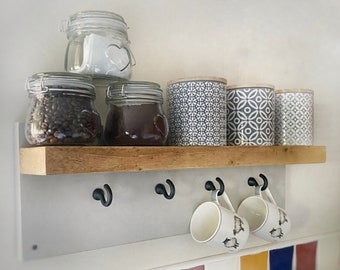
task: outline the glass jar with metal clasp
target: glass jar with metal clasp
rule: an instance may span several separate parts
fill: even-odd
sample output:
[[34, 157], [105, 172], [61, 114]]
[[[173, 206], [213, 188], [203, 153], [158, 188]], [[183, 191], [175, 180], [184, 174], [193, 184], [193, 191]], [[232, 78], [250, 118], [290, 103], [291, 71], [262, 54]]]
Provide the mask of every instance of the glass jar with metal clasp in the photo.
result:
[[65, 63], [65, 71], [86, 74], [97, 78], [114, 77], [126, 79], [130, 79], [131, 73], [131, 67], [135, 64], [133, 56], [129, 46], [129, 41], [127, 31], [128, 27], [122, 16], [109, 11], [84, 11], [71, 15], [68, 20], [62, 22], [60, 30], [66, 33], [69, 42], [66, 50]]
[[108, 105], [108, 110], [104, 132], [104, 143], [108, 145], [165, 145], [168, 134], [168, 122], [166, 117], [163, 112], [162, 106], [163, 100], [162, 91], [159, 84], [151, 82], [139, 81], [130, 81], [128, 82], [118, 82], [108, 85], [106, 101]]
[[94, 87], [91, 77], [80, 74], [76, 74], [63, 72], [46, 72], [35, 74], [28, 78], [26, 84], [26, 88], [29, 94], [30, 102], [25, 123], [25, 135], [28, 142], [33, 145], [90, 145], [97, 144], [100, 139], [102, 126], [100, 116], [97, 112], [94, 105], [95, 95]]

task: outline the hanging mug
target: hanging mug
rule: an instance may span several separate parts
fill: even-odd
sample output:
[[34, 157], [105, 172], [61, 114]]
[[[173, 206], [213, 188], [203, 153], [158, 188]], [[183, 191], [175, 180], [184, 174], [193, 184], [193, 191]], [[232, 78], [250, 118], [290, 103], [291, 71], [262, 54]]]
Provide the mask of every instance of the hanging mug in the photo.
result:
[[211, 197], [212, 201], [205, 202], [197, 207], [192, 216], [190, 224], [190, 232], [193, 239], [199, 243], [204, 243], [227, 250], [229, 252], [235, 252], [241, 249], [245, 244], [249, 236], [249, 225], [245, 219], [237, 214], [236, 213], [225, 191], [222, 195], [229, 209], [222, 207], [218, 201], [218, 194], [219, 190], [214, 190]]
[[249, 197], [242, 201], [238, 209], [237, 213], [242, 216], [245, 217], [249, 224], [250, 228], [250, 232], [259, 237], [267, 241], [276, 241], [281, 240], [286, 237], [290, 230], [291, 226], [291, 222], [285, 210], [277, 206], [275, 201], [268, 188], [266, 188], [264, 192], [265, 192], [267, 196], [269, 201], [263, 199], [261, 192], [262, 185], [255, 186], [255, 196]]

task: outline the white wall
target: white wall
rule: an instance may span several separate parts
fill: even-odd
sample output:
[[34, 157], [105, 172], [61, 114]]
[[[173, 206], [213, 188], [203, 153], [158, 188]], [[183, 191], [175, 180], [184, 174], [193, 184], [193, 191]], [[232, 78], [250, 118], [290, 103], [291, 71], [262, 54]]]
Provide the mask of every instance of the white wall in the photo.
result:
[[[137, 64], [133, 71], [133, 80], [146, 80], [158, 82], [165, 88], [166, 82], [179, 77], [209, 75], [227, 77], [229, 84], [242, 83], [271, 83], [277, 88], [298, 87], [315, 89], [315, 145], [327, 145], [327, 163], [319, 165], [301, 165], [287, 166], [287, 207], [295, 221], [295, 230], [314, 233], [340, 230], [340, 196], [340, 144], [339, 140], [340, 126], [339, 120], [340, 110], [339, 76], [340, 68], [340, 2], [336, 0], [276, 0], [186, 0], [142, 0], [101, 0], [63, 0], [59, 1], [41, 0], [1, 0], [0, 31], [2, 94], [0, 110], [1, 141], [0, 222], [0, 268], [5, 269], [52, 269], [54, 264], [57, 269], [87, 269], [87, 260], [101, 260], [101, 253], [97, 252], [86, 256], [75, 255], [63, 259], [48, 259], [32, 263], [17, 261], [16, 189], [15, 184], [14, 122], [24, 120], [28, 101], [24, 86], [27, 77], [39, 71], [62, 71], [64, 54], [67, 42], [65, 34], [57, 31], [61, 20], [80, 10], [93, 9], [110, 10], [122, 15], [130, 26], [129, 35]], [[108, 266], [103, 260], [101, 267]], [[122, 254], [130, 259], [131, 254]], [[331, 248], [327, 253], [333, 254]]]

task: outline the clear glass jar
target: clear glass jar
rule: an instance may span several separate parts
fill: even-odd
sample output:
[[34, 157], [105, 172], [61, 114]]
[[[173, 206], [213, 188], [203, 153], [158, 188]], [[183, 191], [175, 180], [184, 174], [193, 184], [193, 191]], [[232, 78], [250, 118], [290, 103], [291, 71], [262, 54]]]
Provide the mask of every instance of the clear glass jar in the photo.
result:
[[120, 15], [111, 12], [103, 11], [84, 11], [71, 15], [68, 20], [63, 22], [60, 30], [66, 32], [69, 42], [66, 50], [65, 63], [65, 71], [80, 73], [102, 78], [101, 77], [111, 76], [120, 78], [129, 79], [131, 75], [131, 69], [134, 59], [129, 47], [129, 42], [127, 32], [127, 25], [124, 20]]
[[26, 88], [29, 94], [30, 102], [25, 124], [25, 135], [28, 142], [33, 145], [78, 145], [97, 144], [101, 135], [101, 122], [100, 117], [94, 106], [95, 94], [94, 88], [91, 77], [85, 75], [62, 72], [51, 72], [47, 73], [38, 73], [33, 75], [27, 79]]
[[165, 145], [168, 134], [168, 122], [166, 117], [163, 112], [162, 106], [163, 102], [162, 90], [158, 84], [150, 82], [128, 82], [119, 82], [108, 85], [106, 101], [108, 105], [108, 110], [104, 133], [104, 142], [108, 145]]

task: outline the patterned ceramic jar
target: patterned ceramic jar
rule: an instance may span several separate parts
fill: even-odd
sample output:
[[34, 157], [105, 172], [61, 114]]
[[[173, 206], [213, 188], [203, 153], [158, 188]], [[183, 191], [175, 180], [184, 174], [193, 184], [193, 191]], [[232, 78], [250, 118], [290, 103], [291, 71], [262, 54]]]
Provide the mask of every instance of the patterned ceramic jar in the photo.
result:
[[267, 146], [274, 145], [274, 109], [275, 101], [274, 86], [270, 85], [251, 85], [247, 86], [231, 86], [227, 88], [227, 145], [263, 145]]
[[314, 94], [313, 90], [301, 89], [287, 89], [285, 90], [279, 90], [275, 91], [275, 140], [275, 144], [280, 145], [313, 145], [313, 112]]
[[182, 79], [174, 81], [168, 82], [167, 93], [169, 132], [168, 143], [171, 145], [206, 145], [217, 146], [226, 145], [226, 88], [227, 80], [223, 78], [209, 77], [200, 77], [198, 78]]

